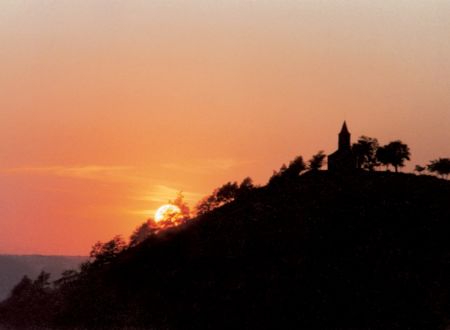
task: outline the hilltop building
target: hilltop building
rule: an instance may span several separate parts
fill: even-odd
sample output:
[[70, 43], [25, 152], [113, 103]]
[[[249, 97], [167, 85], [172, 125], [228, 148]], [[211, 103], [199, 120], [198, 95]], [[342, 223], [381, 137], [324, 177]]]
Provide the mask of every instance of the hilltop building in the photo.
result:
[[347, 172], [352, 171], [356, 169], [356, 157], [355, 157], [351, 147], [351, 135], [348, 129], [345, 121], [344, 121], [338, 140], [338, 150], [332, 154], [328, 156], [328, 171]]

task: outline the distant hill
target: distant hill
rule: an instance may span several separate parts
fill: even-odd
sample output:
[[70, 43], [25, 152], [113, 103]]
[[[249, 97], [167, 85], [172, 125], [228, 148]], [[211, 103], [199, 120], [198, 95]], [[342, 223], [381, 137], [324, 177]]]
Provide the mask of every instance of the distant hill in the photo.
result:
[[87, 257], [73, 256], [54, 256], [32, 255], [0, 255], [0, 301], [6, 299], [14, 285], [18, 283], [21, 278], [26, 275], [33, 279], [43, 270], [52, 274], [54, 279], [60, 277], [62, 271], [69, 269], [78, 268], [79, 264], [87, 260]]
[[[325, 172], [312, 172], [285, 180], [277, 180], [182, 226], [150, 238], [134, 248], [130, 248], [111, 261], [85, 269], [75, 277], [69, 278], [56, 290], [43, 289], [31, 290], [26, 282], [15, 298], [0, 306], [0, 319], [11, 324], [29, 324], [34, 322], [40, 325], [115, 328], [129, 326], [156, 329], [445, 329], [450, 325], [450, 182], [432, 177], [381, 172], [340, 175]], [[29, 321], [22, 316], [31, 314], [42, 316]]]

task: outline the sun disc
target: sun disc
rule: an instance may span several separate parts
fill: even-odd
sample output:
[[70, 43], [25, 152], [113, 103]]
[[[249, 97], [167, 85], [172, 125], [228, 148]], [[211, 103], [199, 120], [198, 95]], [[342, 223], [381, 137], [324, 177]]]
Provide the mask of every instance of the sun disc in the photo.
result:
[[177, 214], [181, 214], [181, 210], [175, 205], [170, 204], [166, 204], [158, 208], [158, 209], [155, 214], [155, 221], [158, 222], [168, 219], [172, 217]]

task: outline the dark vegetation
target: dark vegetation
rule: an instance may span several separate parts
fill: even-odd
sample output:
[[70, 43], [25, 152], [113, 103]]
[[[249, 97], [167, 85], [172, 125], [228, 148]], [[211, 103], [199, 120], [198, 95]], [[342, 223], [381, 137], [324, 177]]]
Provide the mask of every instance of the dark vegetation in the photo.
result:
[[77, 268], [81, 263], [86, 261], [88, 257], [74, 256], [53, 256], [31, 255], [0, 255], [0, 301], [6, 299], [12, 289], [21, 279], [25, 274], [30, 278], [36, 278], [42, 270], [43, 271], [53, 274], [53, 279], [56, 279], [64, 270], [72, 268]]
[[[362, 169], [370, 171], [375, 171], [377, 167], [384, 166], [388, 172], [390, 166], [393, 166], [396, 173], [401, 168], [405, 166], [405, 161], [409, 161], [411, 154], [408, 145], [399, 140], [393, 141], [381, 147], [377, 139], [365, 136], [361, 136], [356, 143], [352, 144], [352, 151], [356, 158], [356, 165], [358, 169]], [[427, 169], [430, 174], [435, 174], [440, 177], [447, 179], [450, 173], [450, 158], [441, 158], [430, 161], [426, 166], [418, 165], [415, 166], [414, 171], [419, 174], [423, 174]], [[320, 156], [320, 152], [318, 153], [310, 162], [314, 160], [314, 158]]]
[[160, 329], [242, 328], [367, 329], [443, 329], [449, 325], [450, 313], [450, 203], [450, 182], [430, 176], [363, 171], [345, 175], [313, 170], [299, 176], [307, 168], [300, 157], [274, 174], [268, 186], [248, 189], [245, 194], [235, 195], [232, 201], [203, 214], [181, 226], [165, 230], [129, 247], [118, 237], [94, 247], [90, 262], [84, 264], [80, 271], [68, 271], [56, 283], [50, 284], [45, 272], [33, 281], [24, 277], [0, 308], [1, 322], [17, 327], [26, 325], [62, 327], [114, 328], [126, 326]]
[[381, 147], [377, 139], [365, 136], [361, 136], [357, 142], [358, 143], [353, 144], [352, 149], [356, 157], [358, 168], [373, 171], [379, 166], [385, 166], [387, 171], [390, 165], [394, 166], [395, 172], [399, 172], [399, 168], [404, 167], [405, 160], [410, 160], [410, 151], [408, 146], [399, 140], [391, 142]]
[[[431, 161], [431, 162], [428, 166], [427, 164], [427, 168], [431, 173], [435, 173], [437, 174], [443, 178], [447, 178], [450, 173], [450, 159], [448, 158], [439, 158], [439, 159]], [[416, 170], [420, 170], [422, 168], [416, 168]]]

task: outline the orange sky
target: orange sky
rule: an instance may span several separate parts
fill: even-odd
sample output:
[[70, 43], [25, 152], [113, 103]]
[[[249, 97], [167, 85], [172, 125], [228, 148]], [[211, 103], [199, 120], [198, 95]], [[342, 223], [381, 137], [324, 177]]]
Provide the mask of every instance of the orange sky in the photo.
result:
[[445, 0], [375, 1], [293, 1], [235, 0], [75, 1], [29, 1], [3, 0], [0, 7], [0, 253], [87, 254], [95, 241], [121, 234], [126, 237], [160, 205], [183, 190], [191, 205], [226, 181], [239, 180], [250, 174], [257, 183], [265, 183], [276, 168], [300, 154], [307, 158], [320, 149], [331, 152], [335, 149], [337, 132], [346, 118], [354, 138], [363, 134], [376, 137], [383, 143], [399, 138], [410, 145], [414, 157], [410, 165], [423, 164], [433, 158], [450, 156], [450, 2]]

